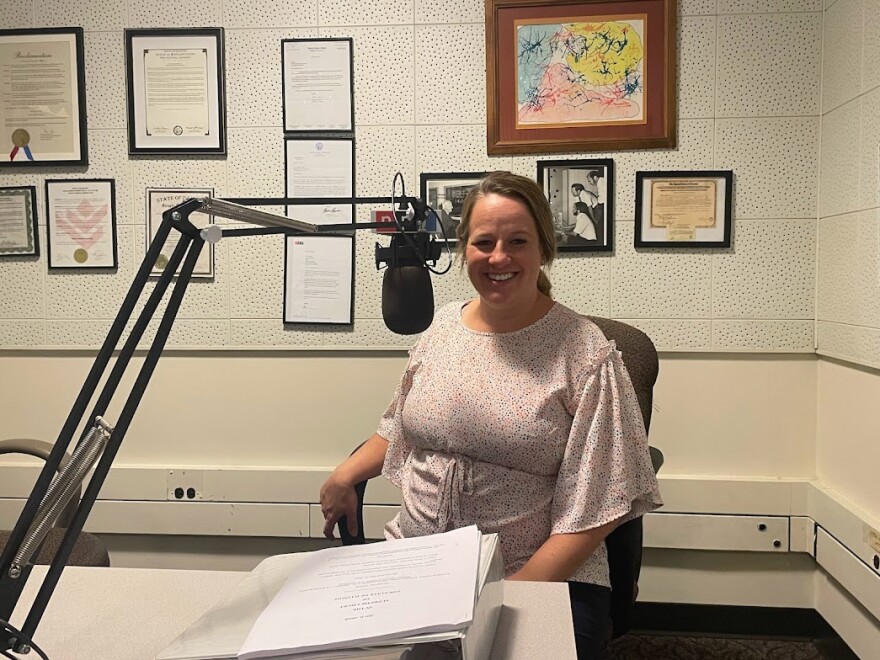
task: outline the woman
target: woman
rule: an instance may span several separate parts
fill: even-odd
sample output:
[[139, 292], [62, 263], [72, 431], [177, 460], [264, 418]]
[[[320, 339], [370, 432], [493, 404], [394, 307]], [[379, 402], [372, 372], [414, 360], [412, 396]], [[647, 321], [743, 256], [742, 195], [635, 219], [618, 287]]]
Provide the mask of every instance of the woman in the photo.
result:
[[444, 306], [413, 349], [406, 370], [375, 435], [335, 470], [320, 491], [328, 538], [340, 516], [346, 515], [352, 532], [357, 533], [353, 484], [381, 473], [402, 489], [403, 504], [396, 518], [386, 526], [386, 538], [418, 536], [475, 524], [485, 533], [498, 532], [508, 580], [569, 581], [579, 659], [600, 657], [607, 633], [610, 595], [605, 537], [618, 524], [661, 505], [637, 400], [618, 352], [591, 322], [550, 298], [550, 282], [541, 268], [551, 265], [556, 250], [551, 209], [540, 188], [533, 181], [504, 171], [487, 175], [465, 200], [457, 236], [469, 277], [478, 295], [474, 300]]

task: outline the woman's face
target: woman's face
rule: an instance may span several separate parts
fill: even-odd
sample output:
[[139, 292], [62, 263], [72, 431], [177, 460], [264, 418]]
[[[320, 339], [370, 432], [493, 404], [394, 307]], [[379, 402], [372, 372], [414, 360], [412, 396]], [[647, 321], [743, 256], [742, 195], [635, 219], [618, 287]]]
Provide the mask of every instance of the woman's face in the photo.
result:
[[499, 310], [530, 309], [538, 292], [537, 282], [542, 260], [535, 222], [528, 208], [521, 201], [494, 194], [488, 194], [477, 201], [472, 210], [469, 227], [469, 236], [465, 251], [468, 276], [480, 296], [482, 303]]

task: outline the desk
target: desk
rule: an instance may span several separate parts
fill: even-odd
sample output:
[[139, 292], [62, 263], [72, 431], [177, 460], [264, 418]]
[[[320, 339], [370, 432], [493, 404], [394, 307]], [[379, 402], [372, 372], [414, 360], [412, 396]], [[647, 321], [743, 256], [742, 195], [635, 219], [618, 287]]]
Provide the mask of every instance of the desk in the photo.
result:
[[[68, 567], [64, 571], [35, 636], [36, 641], [52, 660], [151, 660], [245, 576], [246, 572], [201, 571], [188, 570]], [[575, 651], [567, 586], [563, 583], [506, 582], [503, 607], [497, 630], [491, 660], [532, 660], [536, 658], [575, 659]], [[13, 623], [20, 626], [46, 571], [46, 566], [35, 566], [13, 616]], [[32, 653], [24, 658], [38, 658]]]

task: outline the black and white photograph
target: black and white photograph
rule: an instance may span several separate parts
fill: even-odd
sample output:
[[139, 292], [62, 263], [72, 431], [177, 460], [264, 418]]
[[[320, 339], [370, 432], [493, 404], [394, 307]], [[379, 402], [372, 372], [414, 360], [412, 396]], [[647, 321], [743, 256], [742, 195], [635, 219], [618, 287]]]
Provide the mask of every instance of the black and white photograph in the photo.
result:
[[445, 173], [421, 173], [420, 178], [420, 196], [434, 212], [429, 212], [426, 220], [425, 229], [438, 239], [452, 242], [456, 241], [456, 231], [461, 219], [461, 214], [464, 201], [468, 193], [485, 176], [486, 172], [449, 172]]
[[552, 209], [558, 247], [559, 251], [611, 251], [613, 247], [613, 204], [614, 198], [613, 161], [609, 159], [591, 160], [566, 160], [538, 161], [538, 180], [542, 185]]

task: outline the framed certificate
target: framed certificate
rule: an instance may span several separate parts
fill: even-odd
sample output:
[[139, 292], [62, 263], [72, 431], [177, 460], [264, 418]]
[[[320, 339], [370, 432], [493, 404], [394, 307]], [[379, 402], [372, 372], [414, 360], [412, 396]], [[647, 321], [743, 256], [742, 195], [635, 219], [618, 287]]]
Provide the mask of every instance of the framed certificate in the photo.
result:
[[283, 126], [286, 133], [326, 131], [353, 132], [354, 120], [353, 83], [353, 39], [349, 38], [287, 39], [282, 40]]
[[20, 186], [18, 187], [0, 187], [0, 257], [39, 256], [38, 226], [36, 208], [36, 186]]
[[733, 171], [678, 171], [674, 172], [636, 172], [635, 247], [690, 247], [699, 248], [712, 247], [727, 248], [731, 247], [732, 225], [732, 199]]
[[285, 253], [283, 320], [285, 324], [336, 324], [349, 325], [353, 324], [354, 280], [354, 260], [355, 240], [352, 236], [339, 235], [307, 236], [286, 236]]
[[222, 28], [193, 28], [189, 29], [126, 29], [125, 34], [127, 76], [128, 136], [130, 154], [226, 154], [226, 138], [224, 54], [224, 33]]
[[[146, 245], [147, 249], [154, 239], [162, 220], [162, 213], [192, 198], [214, 197], [214, 188], [185, 189], [149, 188], [146, 191]], [[192, 275], [192, 279], [210, 279], [214, 277], [214, 244], [207, 241], [199, 255]], [[156, 276], [161, 275], [178, 242], [179, 232], [172, 230], [151, 271], [151, 275]], [[213, 216], [197, 213], [189, 217], [190, 222], [200, 229], [214, 222]]]
[[45, 180], [48, 266], [50, 270], [95, 269], [114, 269], [118, 266], [115, 205], [115, 183], [113, 179], [73, 179], [51, 180]]
[[352, 137], [340, 138], [292, 138], [285, 139], [285, 197], [292, 199], [302, 199], [302, 203], [287, 206], [285, 214], [292, 218], [316, 224], [331, 224], [354, 223], [354, 203], [326, 204], [314, 204], [307, 200], [315, 198], [353, 198], [355, 188], [355, 158], [354, 141]]
[[38, 167], [51, 164], [88, 165], [86, 118], [83, 29], [78, 27], [0, 30], [0, 167]]

